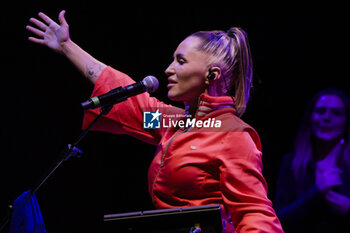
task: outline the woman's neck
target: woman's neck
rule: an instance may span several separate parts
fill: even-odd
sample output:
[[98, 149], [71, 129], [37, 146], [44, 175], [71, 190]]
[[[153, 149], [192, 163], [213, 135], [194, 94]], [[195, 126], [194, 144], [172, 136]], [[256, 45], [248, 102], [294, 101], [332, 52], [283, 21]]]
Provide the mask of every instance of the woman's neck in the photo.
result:
[[339, 139], [334, 139], [336, 140], [325, 141], [321, 140], [317, 140], [315, 143], [315, 148], [314, 153], [315, 157], [317, 160], [321, 160], [328, 156], [337, 144], [340, 142]]
[[184, 102], [186, 113], [187, 114], [191, 115], [193, 119], [195, 117], [199, 106], [200, 100], [200, 96], [203, 94], [214, 96], [217, 96], [215, 95], [211, 95], [208, 91], [208, 89], [205, 89], [198, 97], [191, 100], [185, 101]]
[[187, 115], [191, 115], [191, 118], [194, 118], [196, 115], [198, 109], [199, 101], [199, 96], [198, 99], [194, 101], [184, 101], [185, 108], [186, 112]]

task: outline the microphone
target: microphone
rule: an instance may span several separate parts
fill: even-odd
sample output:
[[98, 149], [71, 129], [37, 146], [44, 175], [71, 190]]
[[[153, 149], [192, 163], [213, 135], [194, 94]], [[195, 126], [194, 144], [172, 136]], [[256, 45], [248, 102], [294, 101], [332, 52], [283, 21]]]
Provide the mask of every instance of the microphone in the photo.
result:
[[106, 93], [92, 98], [86, 101], [81, 103], [84, 110], [93, 109], [106, 106], [115, 104], [124, 101], [128, 98], [145, 92], [151, 93], [155, 92], [158, 88], [159, 84], [158, 80], [153, 76], [146, 76], [142, 81], [129, 85], [125, 87], [118, 87]]

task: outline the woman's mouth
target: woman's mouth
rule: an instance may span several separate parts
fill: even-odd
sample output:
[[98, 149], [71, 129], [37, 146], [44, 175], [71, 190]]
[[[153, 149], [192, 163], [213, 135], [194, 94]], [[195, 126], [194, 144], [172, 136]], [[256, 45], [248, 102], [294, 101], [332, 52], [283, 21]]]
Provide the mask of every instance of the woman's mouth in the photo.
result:
[[332, 131], [335, 129], [333, 127], [325, 126], [320, 126], [319, 128], [319, 132], [320, 131], [324, 133], [327, 133]]
[[176, 84], [174, 83], [169, 83], [167, 86], [168, 90], [169, 89]]
[[173, 79], [171, 78], [168, 78], [169, 85], [168, 83], [167, 88], [169, 89], [176, 84], [178, 83]]

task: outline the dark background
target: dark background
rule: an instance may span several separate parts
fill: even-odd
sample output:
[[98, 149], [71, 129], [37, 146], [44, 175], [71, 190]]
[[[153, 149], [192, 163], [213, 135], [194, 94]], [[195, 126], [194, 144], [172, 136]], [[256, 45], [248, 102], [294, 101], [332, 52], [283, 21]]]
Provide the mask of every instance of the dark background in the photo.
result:
[[[65, 57], [55, 53], [43, 46], [31, 43], [26, 39], [31, 34], [24, 29], [29, 19], [41, 11], [56, 20], [60, 10], [65, 9], [72, 40], [99, 60], [139, 80], [151, 73], [160, 80], [160, 88], [154, 95], [165, 102], [172, 103], [166, 99], [166, 78], [163, 72], [172, 60], [172, 55], [178, 44], [188, 35], [199, 30], [228, 29], [233, 26], [239, 26], [247, 31], [250, 41], [254, 65], [254, 87], [250, 104], [243, 118], [259, 132], [263, 146], [264, 175], [269, 184], [269, 197], [273, 200], [275, 184], [281, 159], [286, 152], [292, 150], [294, 137], [307, 102], [316, 92], [327, 87], [336, 87], [350, 94], [348, 82], [348, 53], [344, 50], [348, 42], [348, 18], [343, 10], [347, 5], [339, 5], [336, 1], [313, 4], [298, 3], [268, 4], [264, 1], [220, 2], [201, 3], [197, 5], [179, 2], [149, 3], [141, 5], [137, 3], [120, 4], [116, 2], [86, 2], [76, 5], [47, 1], [47, 4], [10, 2], [1, 9], [1, 102], [2, 112], [0, 174], [0, 219], [5, 215], [7, 206], [19, 195], [33, 186], [56, 160], [61, 149], [76, 138], [80, 132], [83, 113], [79, 103], [88, 99], [93, 88]], [[102, 214], [152, 209], [152, 204], [148, 196], [146, 175], [155, 148], [127, 136], [91, 132], [80, 147], [85, 152], [83, 158], [68, 160], [38, 192], [37, 196], [48, 232], [97, 232]]]

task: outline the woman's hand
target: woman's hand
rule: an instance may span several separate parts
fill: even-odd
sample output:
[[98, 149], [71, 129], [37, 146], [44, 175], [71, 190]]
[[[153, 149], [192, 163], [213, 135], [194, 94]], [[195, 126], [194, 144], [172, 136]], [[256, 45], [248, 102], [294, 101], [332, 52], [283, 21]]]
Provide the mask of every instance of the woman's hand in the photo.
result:
[[341, 174], [342, 174], [342, 170], [336, 166], [336, 162], [338, 159], [339, 155], [341, 152], [343, 147], [343, 143], [339, 142], [330, 152], [326, 157], [316, 163], [316, 184], [319, 190], [324, 194], [325, 194], [331, 189], [334, 187], [342, 185]]
[[349, 212], [350, 208], [350, 198], [346, 196], [340, 194], [334, 191], [330, 190], [331, 191], [328, 191], [325, 197], [327, 201], [327, 203], [331, 209], [333, 211], [338, 214], [343, 215], [347, 214]]
[[30, 22], [34, 24], [37, 27], [33, 27], [28, 25], [27, 24], [26, 29], [34, 34], [40, 38], [31, 37], [27, 38], [32, 42], [45, 45], [55, 51], [59, 53], [63, 53], [63, 44], [70, 39], [69, 32], [69, 26], [64, 16], [65, 12], [64, 10], [59, 13], [58, 19], [60, 24], [58, 24], [46, 15], [41, 12], [37, 15], [42, 19], [40, 20], [34, 18], [30, 18]]
[[69, 32], [69, 26], [64, 17], [65, 13], [64, 10], [59, 13], [59, 24], [58, 24], [42, 12], [38, 14], [41, 20], [30, 18], [30, 22], [34, 24], [37, 27], [28, 26], [25, 28], [29, 31], [35, 34], [39, 38], [33, 37], [27, 38], [32, 42], [45, 45], [53, 50], [66, 56], [77, 68], [84, 76], [94, 84], [96, 83], [97, 79], [106, 65], [96, 59], [89, 54], [81, 48], [70, 39]]
[[338, 168], [330, 168], [324, 171], [316, 170], [316, 184], [319, 190], [324, 194], [325, 194], [331, 189], [334, 187], [342, 185], [341, 174], [342, 174], [342, 170]]

